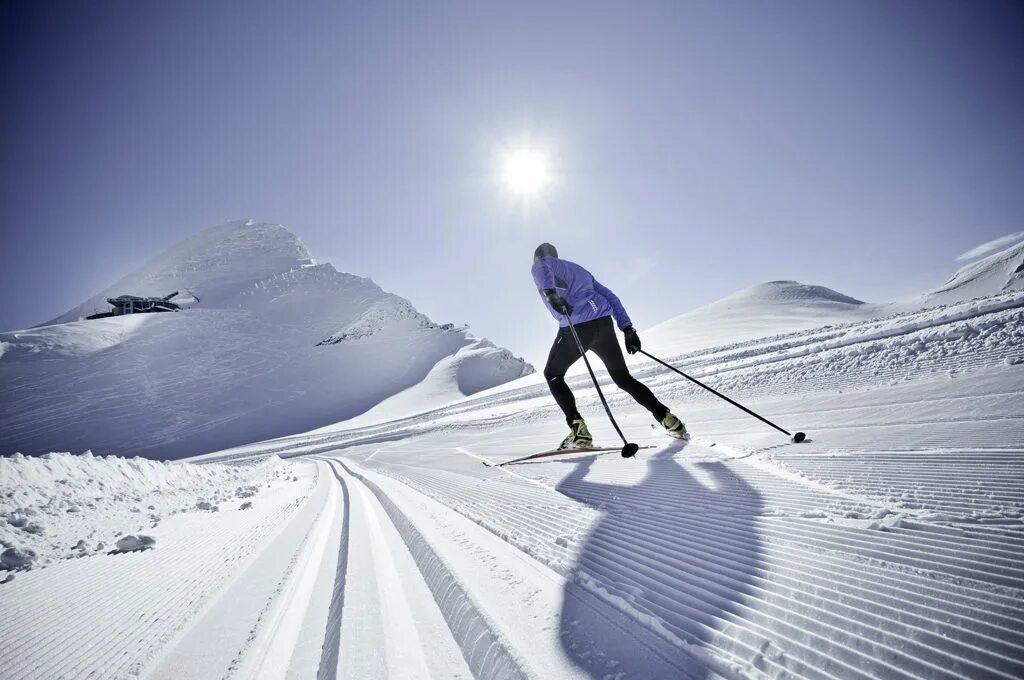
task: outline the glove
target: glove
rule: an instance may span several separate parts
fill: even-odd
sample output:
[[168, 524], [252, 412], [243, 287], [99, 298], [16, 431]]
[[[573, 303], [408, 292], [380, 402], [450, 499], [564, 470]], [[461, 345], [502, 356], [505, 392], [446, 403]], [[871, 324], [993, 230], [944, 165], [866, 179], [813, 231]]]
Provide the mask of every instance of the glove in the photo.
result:
[[633, 327], [629, 326], [623, 330], [624, 334], [625, 344], [628, 354], [634, 354], [641, 350], [641, 342], [637, 333]]
[[547, 289], [544, 292], [549, 302], [554, 309], [560, 313], [566, 315], [572, 315], [574, 308], [566, 301], [553, 289]]

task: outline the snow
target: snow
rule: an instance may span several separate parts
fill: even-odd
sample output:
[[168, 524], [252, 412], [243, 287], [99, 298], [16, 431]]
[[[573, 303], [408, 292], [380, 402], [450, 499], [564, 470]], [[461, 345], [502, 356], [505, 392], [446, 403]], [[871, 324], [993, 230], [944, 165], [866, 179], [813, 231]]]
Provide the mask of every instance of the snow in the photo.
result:
[[[0, 413], [0, 453], [38, 454], [60, 449], [176, 459], [243, 443], [305, 431], [352, 418], [430, 378], [427, 385], [412, 394], [419, 400], [438, 399], [437, 405], [533, 372], [528, 363], [450, 324], [438, 325], [417, 311], [409, 301], [382, 290], [370, 280], [336, 271], [330, 264], [317, 264], [296, 236], [283, 227], [246, 220], [218, 226], [183, 241], [124, 279], [43, 327], [0, 333], [0, 386], [5, 394], [5, 407]], [[95, 320], [76, 320], [100, 306], [105, 297], [123, 294], [164, 295], [177, 290], [197, 300], [178, 313], [133, 315]]]
[[10, 547], [6, 547], [0, 555], [0, 566], [3, 570], [12, 571], [22, 570], [31, 568], [35, 563], [37, 559], [37, 555], [35, 551], [29, 548], [22, 548], [15, 546]]
[[960, 255], [955, 259], [958, 261], [969, 261], [991, 253], [995, 251], [1004, 249], [1024, 239], [1024, 231], [1018, 231], [1013, 233], [1000, 237], [994, 239], [973, 248]]
[[[134, 458], [94, 456], [88, 452], [83, 455], [53, 453], [38, 457], [29, 457], [18, 454], [0, 458], [0, 543], [4, 548], [31, 552], [31, 564], [23, 563], [17, 568], [50, 566], [63, 560], [101, 553], [115, 547], [121, 551], [139, 549], [121, 546], [120, 540], [129, 538], [128, 533], [152, 529], [171, 516], [217, 502], [236, 503], [235, 499], [252, 497], [261, 487], [292, 474], [293, 465], [272, 457], [256, 464], [236, 465], [203, 465], [163, 462]], [[15, 552], [4, 559], [5, 569], [19, 560]]]
[[[573, 454], [500, 467], [483, 466], [548, 449], [564, 435], [565, 424], [537, 376], [488, 385], [491, 367], [517, 363], [486, 342], [462, 344], [412, 385], [355, 420], [218, 451], [179, 463], [61, 454], [0, 459], [5, 560], [16, 579], [0, 579], [0, 676], [7, 678], [470, 678], [941, 678], [1024, 677], [1024, 297], [997, 257], [980, 269], [987, 283], [922, 304], [867, 304], [821, 287], [774, 281], [642, 335], [651, 350], [790, 430], [809, 433], [800, 445], [658, 365], [630, 356], [632, 371], [688, 423], [690, 441], [669, 440], [651, 427], [651, 417], [598, 373], [618, 422], [631, 441], [652, 447], [625, 461], [617, 453]], [[393, 314], [357, 316], [320, 337], [339, 340], [318, 349], [365, 346], [394, 329], [452, 335], [397, 306]], [[618, 441], [585, 374], [568, 379], [599, 445]], [[48, 544], [78, 545], [81, 517], [94, 514], [108, 548], [79, 559]], [[151, 528], [131, 508], [156, 497], [173, 507]], [[732, 329], [716, 339], [710, 322], [713, 310]]]
[[942, 286], [927, 294], [924, 298], [931, 304], [941, 303], [990, 295], [997, 293], [1024, 288], [1024, 241], [962, 267]]
[[156, 541], [152, 536], [139, 534], [141, 535], [129, 535], [121, 537], [116, 544], [117, 551], [122, 552], [132, 552], [151, 549], [155, 547]]
[[[936, 308], [993, 296], [1024, 288], [1024, 241], [993, 253], [958, 270], [941, 286], [922, 295], [886, 303], [866, 303], [820, 285], [808, 285], [793, 281], [774, 281], [747, 288], [710, 304], [659, 324], [641, 333], [643, 341], [665, 353], [682, 353], [742, 342], [757, 338], [807, 330], [829, 325], [853, 323]], [[971, 251], [975, 256], [990, 252], [1020, 239], [1006, 237], [983, 245]]]
[[774, 334], [820, 327], [825, 324], [871, 318], [877, 313], [877, 306], [869, 305], [823, 286], [802, 284], [794, 281], [775, 281], [747, 288], [720, 300], [657, 325], [641, 334], [642, 341], [666, 354], [697, 350]]
[[529, 374], [521, 361], [507, 350], [496, 347], [485, 339], [461, 348], [452, 356], [441, 359], [419, 383], [385, 400], [365, 413], [355, 418], [322, 428], [317, 431], [328, 432], [358, 424], [369, 424], [387, 421], [420, 412], [426, 408], [444, 406], [462, 399], [467, 395], [479, 393], [496, 386], [510, 383]]

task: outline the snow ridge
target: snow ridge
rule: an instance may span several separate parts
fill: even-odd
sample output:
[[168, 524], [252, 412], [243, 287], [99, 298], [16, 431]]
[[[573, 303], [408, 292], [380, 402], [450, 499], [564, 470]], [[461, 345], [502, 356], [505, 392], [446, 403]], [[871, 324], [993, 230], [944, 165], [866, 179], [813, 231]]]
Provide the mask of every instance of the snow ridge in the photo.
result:
[[137, 531], [149, 531], [171, 516], [202, 507], [211, 509], [222, 503], [253, 496], [258, 490], [274, 480], [291, 476], [292, 465], [271, 457], [255, 465], [217, 465], [173, 464], [144, 459], [86, 454], [52, 453], [37, 457], [26, 457], [19, 454], [0, 458], [0, 489], [8, 490], [0, 499], [0, 545], [32, 552], [32, 560], [21, 568], [50, 565], [65, 559], [82, 557], [112, 549], [119, 536]]
[[[339, 272], [330, 263], [317, 263], [297, 237], [282, 226], [243, 220], [210, 228], [178, 244], [108, 289], [58, 318], [53, 325], [0, 334], [0, 386], [8, 402], [0, 415], [1, 452], [39, 454], [54, 450], [80, 450], [176, 458], [256, 440], [287, 435], [351, 419], [431, 378], [429, 385], [416, 391], [414, 399], [437, 405], [533, 372], [528, 363], [449, 324], [435, 324], [405, 299], [386, 292], [369, 279]], [[165, 295], [176, 290], [187, 291], [195, 297], [180, 313], [142, 314], [78, 322], [111, 295]]]
[[989, 255], [978, 261], [966, 265], [953, 274], [942, 286], [929, 293], [926, 297], [930, 299], [948, 300], [953, 298], [964, 299], [1024, 288], [1024, 241], [996, 253]]
[[417, 311], [410, 302], [396, 296], [390, 295], [384, 299], [373, 304], [354, 321], [338, 332], [320, 341], [317, 345], [327, 345], [367, 338], [394, 324], [405, 322], [406, 327], [425, 329], [438, 329], [444, 331], [454, 330], [454, 324], [436, 325], [425, 315]]
[[351, 477], [366, 486], [382, 506], [403, 539], [448, 623], [452, 633], [475, 677], [507, 678], [511, 680], [528, 678], [511, 652], [502, 643], [490, 626], [488, 620], [477, 608], [471, 598], [417, 528], [380, 487], [339, 460], [330, 463], [339, 465]]
[[820, 285], [809, 285], [790, 280], [781, 280], [763, 283], [738, 292], [722, 301], [735, 300], [756, 301], [761, 304], [770, 303], [780, 303], [803, 302], [807, 303], [826, 302], [840, 303], [850, 305], [862, 305], [866, 303]]

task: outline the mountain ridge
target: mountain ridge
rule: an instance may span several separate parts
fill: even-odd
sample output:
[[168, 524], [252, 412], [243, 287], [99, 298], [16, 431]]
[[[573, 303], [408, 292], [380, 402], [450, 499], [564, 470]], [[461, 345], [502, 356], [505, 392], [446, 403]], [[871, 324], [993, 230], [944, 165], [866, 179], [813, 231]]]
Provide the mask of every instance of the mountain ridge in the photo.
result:
[[885, 303], [864, 302], [824, 286], [788, 280], [770, 281], [744, 288], [718, 300], [667, 320], [646, 330], [643, 337], [667, 353], [681, 353], [763, 337], [829, 325], [863, 320], [950, 304], [1024, 288], [1024, 241], [999, 249], [961, 267], [940, 286], [917, 296]]
[[[1, 452], [43, 453], [54, 450], [85, 450], [176, 458], [269, 437], [282, 436], [347, 420], [414, 386], [433, 373], [431, 395], [450, 400], [530, 374], [534, 369], [525, 360], [452, 324], [437, 324], [416, 310], [411, 301], [384, 290], [370, 279], [339, 272], [331, 264], [317, 262], [296, 235], [281, 225], [239, 220], [205, 229], [175, 245], [44, 326], [0, 334], [0, 382], [11, 405], [0, 413]], [[175, 290], [188, 291], [196, 300], [178, 313], [138, 314], [81, 321], [104, 298], [119, 295], [165, 295]]]

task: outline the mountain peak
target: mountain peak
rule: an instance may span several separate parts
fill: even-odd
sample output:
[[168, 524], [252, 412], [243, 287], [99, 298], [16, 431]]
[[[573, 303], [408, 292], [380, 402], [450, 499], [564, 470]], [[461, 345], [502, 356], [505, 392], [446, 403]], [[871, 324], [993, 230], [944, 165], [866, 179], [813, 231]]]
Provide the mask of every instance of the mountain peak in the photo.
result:
[[[296, 235], [281, 225], [246, 219], [218, 225], [188, 237], [46, 327], [0, 334], [5, 394], [23, 407], [0, 422], [1, 453], [80, 449], [177, 457], [304, 431], [350, 419], [407, 390], [408, 398], [394, 402], [403, 408], [425, 409], [517, 378], [533, 370], [525, 361], [468, 334], [465, 327], [434, 323], [407, 300], [387, 292], [368, 279], [337, 271], [331, 264], [317, 264]], [[193, 296], [180, 313], [129, 314], [72, 323], [98, 309], [107, 309], [106, 298], [123, 295], [164, 296], [175, 291]]]
[[761, 283], [739, 291], [721, 301], [743, 301], [749, 303], [775, 304], [824, 303], [836, 303], [848, 305], [864, 305], [864, 302], [821, 285], [805, 284], [791, 280], [779, 280]]
[[187, 290], [209, 305], [217, 305], [236, 295], [254, 282], [268, 278], [314, 262], [309, 252], [296, 235], [283, 226], [249, 219], [240, 219], [207, 228], [179, 242], [111, 286], [48, 323], [61, 323], [75, 320], [107, 308], [106, 299], [120, 295], [163, 296], [177, 290]]

